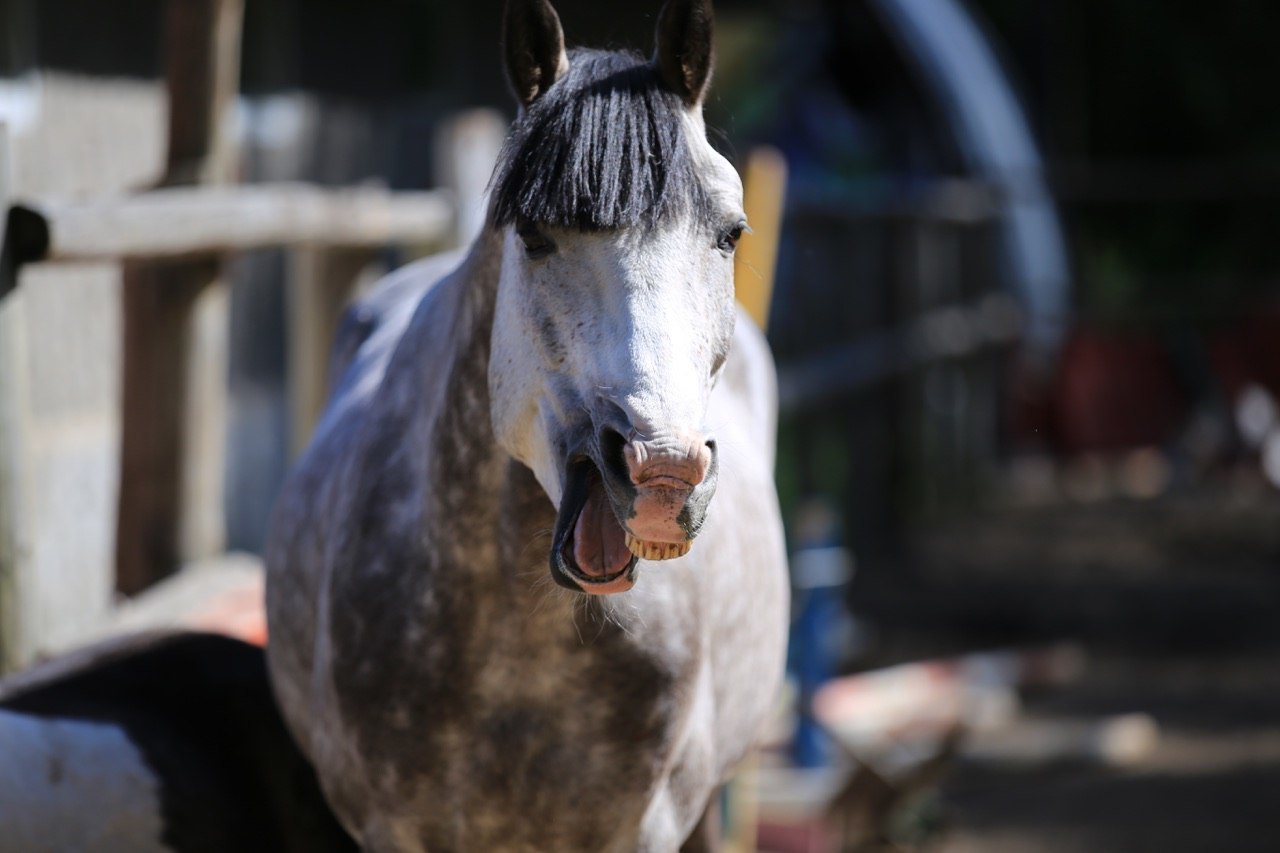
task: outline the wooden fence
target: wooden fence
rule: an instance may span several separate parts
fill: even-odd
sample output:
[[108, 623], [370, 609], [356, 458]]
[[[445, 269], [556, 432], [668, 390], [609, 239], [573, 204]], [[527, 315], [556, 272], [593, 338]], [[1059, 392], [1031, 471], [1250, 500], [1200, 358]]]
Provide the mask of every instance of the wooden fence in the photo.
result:
[[[22, 293], [25, 268], [106, 260], [121, 263], [122, 371], [118, 509], [115, 524], [115, 589], [127, 596], [146, 588], [188, 562], [221, 553], [226, 539], [222, 511], [227, 415], [226, 346], [228, 315], [224, 260], [237, 251], [280, 246], [293, 254], [288, 285], [288, 381], [294, 448], [303, 445], [325, 399], [329, 340], [358, 275], [380, 249], [397, 245], [421, 253], [457, 244], [477, 228], [476, 210], [506, 125], [499, 116], [481, 111], [452, 121], [442, 135], [446, 189], [397, 193], [369, 187], [328, 189], [302, 184], [234, 185], [237, 159], [226, 119], [236, 96], [242, 0], [169, 0], [165, 5], [166, 81], [170, 106], [165, 174], [146, 192], [76, 201], [8, 198], [8, 136], [0, 124], [0, 257], [0, 670], [17, 667], [47, 649], [48, 615], [32, 604], [41, 595], [33, 518], [34, 478], [28, 451], [39, 425], [26, 414], [25, 331], [20, 312], [4, 308]], [[73, 603], [77, 590], [58, 591]]]

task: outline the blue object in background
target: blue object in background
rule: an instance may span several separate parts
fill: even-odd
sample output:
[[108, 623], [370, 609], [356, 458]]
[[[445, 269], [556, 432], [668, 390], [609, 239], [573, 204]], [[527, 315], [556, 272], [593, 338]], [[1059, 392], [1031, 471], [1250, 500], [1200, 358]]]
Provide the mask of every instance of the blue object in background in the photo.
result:
[[797, 547], [791, 558], [794, 610], [789, 649], [789, 667], [798, 687], [798, 720], [792, 744], [792, 760], [797, 767], [808, 768], [826, 766], [832, 762], [834, 747], [829, 737], [813, 716], [812, 699], [819, 687], [837, 674], [840, 663], [850, 651], [853, 638], [853, 622], [845, 603], [847, 589], [853, 575], [853, 556], [841, 543], [834, 509], [826, 500], [816, 499], [805, 503], [798, 512], [795, 524]]

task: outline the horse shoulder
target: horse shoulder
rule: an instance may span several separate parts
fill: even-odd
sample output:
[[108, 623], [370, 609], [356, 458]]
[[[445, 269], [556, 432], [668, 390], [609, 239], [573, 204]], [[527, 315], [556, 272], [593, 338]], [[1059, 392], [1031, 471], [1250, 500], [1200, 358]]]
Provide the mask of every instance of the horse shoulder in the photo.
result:
[[[333, 675], [329, 600], [335, 583], [340, 589], [354, 570], [363, 521], [386, 507], [372, 505], [382, 482], [405, 476], [405, 467], [392, 456], [408, 451], [404, 436], [410, 432], [404, 424], [424, 389], [420, 364], [439, 358], [457, 285], [459, 255], [453, 253], [417, 261], [388, 275], [346, 311], [333, 351], [333, 366], [338, 375], [312, 441], [284, 484], [276, 505], [266, 549], [268, 622], [270, 634], [268, 656], [273, 680], [283, 713], [298, 740], [311, 752], [325, 739], [334, 699], [327, 686]], [[385, 557], [393, 550], [393, 542], [381, 542]]]
[[329, 372], [332, 382], [329, 409], [333, 408], [346, 397], [369, 387], [367, 377], [372, 374], [380, 377], [387, 367], [390, 357], [421, 308], [430, 308], [429, 296], [458, 269], [463, 257], [456, 251], [423, 258], [389, 273], [373, 285], [369, 292], [353, 301], [342, 314], [331, 350]]
[[372, 437], [381, 420], [376, 411], [398, 393], [390, 376], [395, 353], [404, 344], [419, 345], [405, 335], [412, 324], [440, 326], [447, 322], [446, 311], [433, 309], [444, 283], [459, 263], [458, 253], [446, 253], [414, 262], [382, 278], [368, 293], [350, 305], [340, 321], [331, 356], [331, 395], [308, 447], [286, 481], [277, 500], [267, 547], [268, 599], [288, 599], [289, 607], [272, 613], [272, 633], [313, 619], [321, 578], [328, 570], [331, 539], [344, 531], [343, 519], [357, 479], [377, 474], [378, 467], [363, 464]]

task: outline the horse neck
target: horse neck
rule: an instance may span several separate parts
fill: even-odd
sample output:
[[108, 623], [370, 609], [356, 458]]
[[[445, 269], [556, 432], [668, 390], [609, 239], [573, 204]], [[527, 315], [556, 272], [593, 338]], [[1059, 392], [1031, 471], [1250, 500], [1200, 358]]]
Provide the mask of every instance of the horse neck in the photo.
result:
[[517, 563], [519, 555], [500, 553], [507, 542], [523, 542], [554, 521], [554, 510], [529, 470], [514, 460], [497, 444], [492, 429], [488, 388], [489, 357], [502, 247], [501, 233], [489, 229], [479, 237], [462, 265], [438, 286], [435, 300], [425, 298], [409, 327], [392, 366], [393, 399], [398, 399], [403, 416], [409, 419], [407, 429], [393, 430], [415, 442], [411, 461], [420, 489], [417, 496], [423, 513], [419, 526], [430, 542], [447, 543], [454, 559], [477, 571]]

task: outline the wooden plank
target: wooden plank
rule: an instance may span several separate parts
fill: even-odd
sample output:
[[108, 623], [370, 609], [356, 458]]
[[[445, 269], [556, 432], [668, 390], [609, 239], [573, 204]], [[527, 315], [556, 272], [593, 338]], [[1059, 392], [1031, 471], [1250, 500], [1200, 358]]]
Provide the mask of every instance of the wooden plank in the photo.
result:
[[316, 244], [339, 247], [371, 247], [391, 244], [442, 243], [452, 235], [454, 211], [450, 193], [437, 191], [395, 192], [374, 188], [326, 189], [300, 184], [268, 184], [236, 187], [161, 188], [143, 194], [78, 202], [49, 202], [24, 205], [29, 214], [44, 219], [48, 232], [48, 244], [41, 255], [20, 260], [80, 261], [128, 257], [157, 258], [219, 253], [277, 246]]

